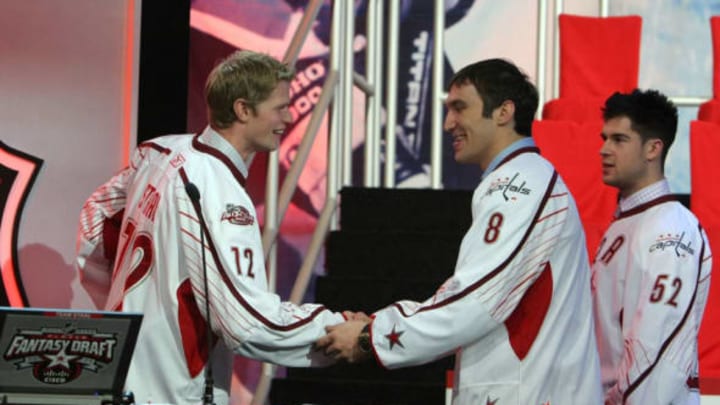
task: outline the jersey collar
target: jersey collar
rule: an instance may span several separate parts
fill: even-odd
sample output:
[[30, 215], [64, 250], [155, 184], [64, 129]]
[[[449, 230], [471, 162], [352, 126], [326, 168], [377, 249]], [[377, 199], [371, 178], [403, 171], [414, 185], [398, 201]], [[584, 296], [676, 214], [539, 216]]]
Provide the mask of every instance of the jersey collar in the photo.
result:
[[647, 186], [627, 197], [619, 200], [617, 214], [629, 211], [638, 206], [660, 197], [666, 196], [671, 194], [668, 181], [665, 178]]
[[227, 157], [246, 179], [248, 175], [247, 166], [241, 156], [233, 146], [223, 137], [208, 125], [200, 136], [199, 138], [201, 142], [218, 150]]
[[248, 171], [247, 166], [237, 150], [224, 138], [208, 125], [200, 135], [196, 135], [193, 141], [193, 146], [202, 152], [208, 153], [214, 156], [225, 164], [242, 185], [245, 186], [245, 179], [247, 179]]
[[497, 155], [496, 155], [481, 176], [483, 180], [500, 165], [505, 162], [506, 158], [522, 149], [527, 148], [536, 148], [534, 140], [530, 137], [525, 137], [525, 138], [518, 140], [514, 142], [503, 150]]

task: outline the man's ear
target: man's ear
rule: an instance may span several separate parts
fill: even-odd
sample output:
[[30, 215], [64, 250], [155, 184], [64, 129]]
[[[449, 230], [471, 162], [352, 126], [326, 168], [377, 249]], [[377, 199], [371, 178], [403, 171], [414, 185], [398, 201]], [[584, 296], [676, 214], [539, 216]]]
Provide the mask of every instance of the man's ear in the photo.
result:
[[510, 100], [505, 100], [495, 111], [496, 118], [498, 121], [498, 125], [506, 125], [514, 120], [515, 108], [514, 103]]
[[249, 118], [251, 114], [251, 109], [246, 100], [242, 99], [237, 99], [233, 104], [233, 109], [236, 117], [241, 123], [245, 123]]
[[645, 150], [645, 156], [648, 161], [659, 160], [661, 159], [664, 148], [664, 144], [662, 140], [658, 138], [651, 138], [646, 141], [644, 146]]

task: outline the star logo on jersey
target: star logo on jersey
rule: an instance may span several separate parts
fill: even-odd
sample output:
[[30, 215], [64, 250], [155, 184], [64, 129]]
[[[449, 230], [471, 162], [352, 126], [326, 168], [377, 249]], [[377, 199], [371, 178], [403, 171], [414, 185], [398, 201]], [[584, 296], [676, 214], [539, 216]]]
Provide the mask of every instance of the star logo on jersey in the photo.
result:
[[496, 399], [491, 400], [489, 396], [488, 396], [486, 400], [486, 405], [497, 405], [499, 398], [494, 398]]
[[254, 217], [250, 213], [248, 209], [240, 205], [226, 204], [226, 211], [222, 214], [221, 221], [227, 221], [232, 224], [237, 225], [252, 225], [254, 222]]
[[685, 231], [680, 234], [675, 234], [675, 235], [668, 233], [659, 235], [649, 248], [649, 253], [657, 252], [661, 252], [667, 249], [673, 249], [677, 257], [685, 257], [689, 254], [692, 255], [696, 252], [691, 246], [691, 242], [684, 242]]
[[506, 177], [504, 178], [499, 178], [493, 181], [485, 194], [490, 196], [494, 193], [500, 191], [505, 201], [516, 200], [518, 194], [523, 195], [529, 195], [531, 191], [530, 189], [525, 187], [526, 182], [517, 180], [519, 173], [517, 173], [511, 178]]
[[404, 332], [405, 331], [396, 331], [396, 327], [394, 325], [391, 333], [390, 333], [384, 336], [388, 339], [390, 346], [390, 350], [392, 350], [393, 349], [395, 345], [397, 345], [403, 348], [404, 348], [404, 346], [400, 340], [400, 338]]

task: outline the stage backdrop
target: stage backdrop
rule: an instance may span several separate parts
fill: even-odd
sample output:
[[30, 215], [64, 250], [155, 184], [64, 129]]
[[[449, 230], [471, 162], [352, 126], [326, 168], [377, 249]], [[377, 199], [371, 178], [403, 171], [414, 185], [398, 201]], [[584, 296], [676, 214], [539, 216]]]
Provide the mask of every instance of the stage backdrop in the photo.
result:
[[[132, 59], [136, 3], [131, 0], [25, 0], [21, 1], [0, 1], [0, 164], [0, 206], [2, 213], [0, 232], [0, 265], [2, 273], [0, 303], [9, 301], [14, 306], [30, 305], [38, 307], [92, 307], [88, 297], [74, 286], [75, 272], [73, 267], [77, 221], [85, 198], [100, 184], [125, 164], [128, 147], [132, 143], [135, 83]], [[20, 284], [25, 294], [17, 292]]]
[[[218, 60], [237, 49], [250, 49], [282, 57], [309, 1], [299, 0], [267, 0], [259, 1], [193, 0], [191, 11], [188, 126], [191, 131], [200, 131], [206, 124], [202, 88], [207, 73]], [[672, 96], [710, 96], [710, 44], [709, 17], [715, 9], [698, 0], [651, 6], [650, 1], [611, 2], [610, 15], [638, 14], [643, 17], [642, 61], [640, 82], [642, 86], [659, 88]], [[397, 122], [393, 123], [396, 135], [398, 162], [395, 178], [399, 187], [429, 187], [430, 72], [432, 61], [432, 1], [402, 0], [401, 16]], [[483, 58], [500, 57], [511, 59], [536, 80], [537, 0], [496, 1], [492, 0], [445, 0], [446, 22], [444, 62], [447, 80], [453, 72], [467, 64]], [[286, 299], [309, 242], [309, 237], [325, 198], [325, 165], [327, 150], [327, 115], [280, 232], [278, 291]], [[296, 78], [291, 87], [293, 126], [282, 142], [279, 153], [282, 175], [288, 169], [328, 70], [331, 2], [326, 1], [298, 59]], [[688, 123], [696, 113], [696, 108], [685, 108], [683, 112], [677, 143], [669, 159], [669, 175], [674, 192], [690, 193], [687, 142]], [[454, 165], [449, 146], [443, 150], [443, 184], [445, 188], [473, 189], [480, 175], [475, 168]], [[353, 143], [354, 149], [354, 182], [361, 185], [364, 96], [355, 88]], [[238, 377], [234, 400], [238, 403], [246, 403], [256, 383], [258, 364], [240, 359], [236, 365]], [[355, 70], [364, 75], [365, 20], [366, 1], [358, 0], [354, 2], [356, 13]], [[266, 156], [259, 155], [252, 164], [250, 178], [250, 193], [259, 205], [263, 206]], [[565, 2], [565, 12], [583, 15], [599, 15], [598, 2], [575, 0]], [[677, 75], [674, 71], [683, 61], [692, 60], [691, 74]], [[667, 36], [668, 16], [673, 16], [673, 33]], [[316, 273], [323, 273], [323, 263], [317, 263]], [[306, 295], [306, 300], [313, 300], [312, 286]], [[551, 46], [547, 57], [552, 61]]]
[[[44, 307], [90, 307], [90, 300], [72, 285], [76, 276], [73, 267], [77, 218], [84, 199], [100, 184], [123, 166], [128, 146], [134, 144], [134, 93], [130, 43], [139, 26], [131, 24], [140, 0], [26, 0], [0, 2], [0, 168], [0, 273], [2, 280], [0, 303]], [[642, 87], [656, 87], [674, 96], [711, 96], [711, 62], [709, 16], [720, 13], [718, 1], [698, 0], [659, 2], [629, 0], [610, 2], [611, 15], [638, 14], [644, 18], [640, 81]], [[199, 131], [205, 124], [201, 85], [210, 66], [235, 49], [252, 49], [282, 56], [308, 2], [301, 0], [194, 0], [191, 12], [192, 31], [188, 105], [188, 131]], [[537, 7], [536, 0], [446, 0], [447, 17], [444, 62], [449, 73], [480, 58], [509, 57], [535, 78]], [[427, 75], [414, 73], [415, 62], [429, 69], [428, 51], [432, 33], [427, 14], [429, 0], [403, 0], [402, 5], [401, 107], [396, 128], [400, 166], [396, 174], [399, 185], [420, 187], [427, 184], [427, 114], [414, 114], [411, 108], [426, 109], [427, 95], [415, 90], [427, 89]], [[326, 141], [324, 125], [316, 143], [311, 165], [304, 172], [298, 192], [282, 229], [279, 292], [286, 298], [297, 267], [307, 247], [308, 236], [324, 197], [324, 162]], [[297, 62], [301, 76], [293, 85], [295, 128], [282, 142], [280, 158], [286, 169], [327, 69], [329, 9], [325, 7]], [[696, 108], [684, 109], [678, 143], [670, 156], [668, 172], [674, 192], [689, 193], [687, 122], [694, 117]], [[443, 182], [449, 188], [469, 188], [478, 174], [462, 168], [448, 167]], [[358, 34], [356, 43], [357, 69], [363, 71], [364, 0], [356, 0]], [[251, 191], [258, 204], [263, 204], [262, 181], [264, 157], [257, 158], [251, 169]], [[566, 0], [567, 13], [597, 15], [599, 7], [596, 1]], [[257, 371], [240, 364], [237, 370], [248, 390], [238, 390], [235, 401], [253, 390]], [[360, 151], [362, 130], [357, 127], [354, 145]], [[362, 96], [356, 93], [358, 116], [363, 109]], [[24, 285], [24, 295], [14, 287]]]

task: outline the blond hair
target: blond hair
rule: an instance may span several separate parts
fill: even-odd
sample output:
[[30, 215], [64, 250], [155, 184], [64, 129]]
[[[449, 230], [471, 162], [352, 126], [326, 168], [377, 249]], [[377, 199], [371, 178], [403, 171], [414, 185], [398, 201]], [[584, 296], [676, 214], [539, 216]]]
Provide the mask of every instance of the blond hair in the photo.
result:
[[212, 70], [208, 77], [205, 88], [209, 122], [215, 127], [222, 129], [230, 127], [236, 118], [233, 106], [236, 100], [243, 99], [253, 112], [257, 104], [267, 99], [280, 81], [290, 81], [294, 75], [294, 69], [287, 65], [266, 54], [246, 50], [235, 52], [224, 59]]

